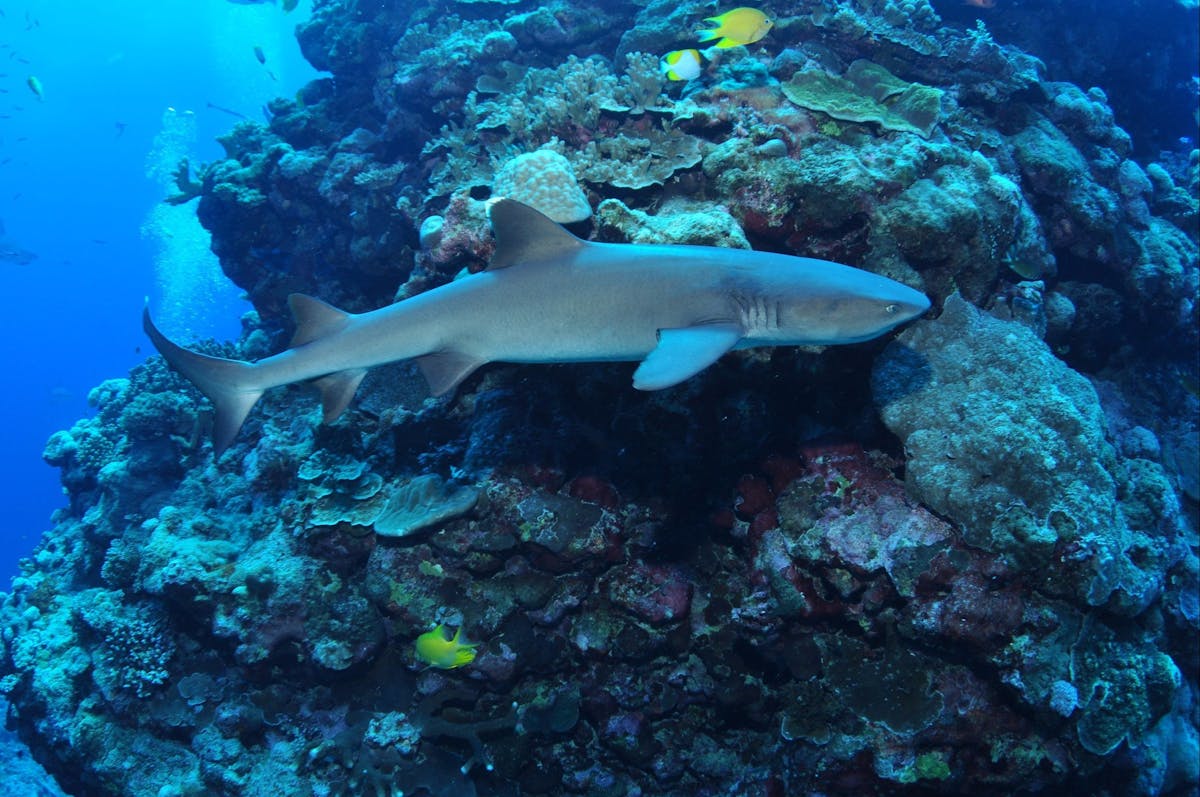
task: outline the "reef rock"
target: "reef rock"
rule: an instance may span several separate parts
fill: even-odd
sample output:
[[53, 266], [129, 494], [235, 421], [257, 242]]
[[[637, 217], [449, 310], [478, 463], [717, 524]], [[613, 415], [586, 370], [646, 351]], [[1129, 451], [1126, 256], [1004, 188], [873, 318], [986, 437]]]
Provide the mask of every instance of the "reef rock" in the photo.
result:
[[[1095, 390], [1086, 379], [1066, 366], [1027, 327], [987, 316], [956, 295], [949, 298], [939, 319], [920, 322], [901, 334], [880, 359], [873, 375], [873, 390], [884, 421], [901, 439], [908, 457], [906, 482], [922, 503], [961, 524], [967, 542], [1031, 568], [1055, 555], [1073, 562], [1072, 592], [1092, 605], [1108, 605], [1122, 612], [1139, 613], [1160, 594], [1166, 569], [1180, 553], [1153, 541], [1165, 531], [1159, 527], [1131, 528], [1119, 497], [1126, 493], [1130, 474], [1107, 438], [1105, 421]], [[1173, 523], [1162, 516], [1155, 523], [1166, 522], [1174, 542]]]

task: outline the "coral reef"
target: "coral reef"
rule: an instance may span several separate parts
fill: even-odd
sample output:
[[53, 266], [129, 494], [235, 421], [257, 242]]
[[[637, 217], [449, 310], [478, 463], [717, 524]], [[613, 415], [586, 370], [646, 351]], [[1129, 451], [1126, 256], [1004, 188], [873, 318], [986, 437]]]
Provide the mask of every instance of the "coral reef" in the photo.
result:
[[[301, 290], [354, 312], [384, 306], [486, 266], [493, 247], [483, 207], [491, 195], [521, 195], [592, 240], [762, 248], [847, 262], [922, 288], [935, 309], [893, 339], [849, 348], [734, 351], [701, 375], [660, 394], [630, 391], [627, 365], [488, 366], [449, 398], [431, 400], [411, 364], [370, 373], [350, 409], [331, 424], [299, 389], [268, 391], [225, 456], [211, 457], [208, 404], [157, 356], [91, 392], [94, 413], [48, 440], [43, 458], [60, 472], [68, 503], [0, 602], [0, 680], [11, 726], [70, 794], [525, 795], [1196, 794], [1200, 612], [1197, 186], [1197, 152], [1143, 158], [1100, 89], [1047, 79], [1046, 65], [985, 24], [954, 22], [965, 10], [919, 0], [849, 0], [777, 4], [771, 34], [747, 47], [708, 52], [703, 75], [685, 85], [664, 79], [657, 53], [691, 45], [712, 4], [461, 1], [395, 3], [319, 0], [296, 34], [309, 61], [330, 74], [220, 139], [227, 154], [185, 181], [225, 272], [254, 303], [238, 342], [197, 347], [219, 357], [258, 359], [287, 345], [287, 294]], [[461, 630], [477, 657], [454, 668], [425, 667], [413, 643], [439, 625]]]
[[799, 70], [781, 87], [785, 96], [794, 103], [808, 109], [822, 112], [836, 119], [859, 123], [872, 122], [886, 130], [915, 133], [929, 139], [940, 114], [941, 90], [913, 83], [905, 83], [877, 64], [860, 58], [849, 65], [844, 76], [832, 76], [820, 70]]
[[493, 195], [514, 199], [535, 208], [553, 220], [562, 223], [580, 222], [590, 218], [592, 211], [586, 196], [579, 187], [569, 161], [561, 155], [551, 150], [540, 150], [517, 156], [505, 163], [496, 174], [492, 187]]

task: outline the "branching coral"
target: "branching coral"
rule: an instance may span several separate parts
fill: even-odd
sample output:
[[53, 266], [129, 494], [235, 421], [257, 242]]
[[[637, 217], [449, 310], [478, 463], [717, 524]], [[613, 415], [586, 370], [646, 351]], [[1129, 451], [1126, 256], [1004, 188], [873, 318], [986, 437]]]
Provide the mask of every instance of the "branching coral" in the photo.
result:
[[93, 658], [93, 678], [109, 701], [121, 701], [130, 697], [145, 698], [164, 684], [169, 676], [168, 665], [175, 654], [174, 639], [162, 612], [148, 605], [132, 606], [122, 603], [120, 592], [95, 590], [82, 595], [78, 615], [84, 626], [99, 635], [102, 644]]

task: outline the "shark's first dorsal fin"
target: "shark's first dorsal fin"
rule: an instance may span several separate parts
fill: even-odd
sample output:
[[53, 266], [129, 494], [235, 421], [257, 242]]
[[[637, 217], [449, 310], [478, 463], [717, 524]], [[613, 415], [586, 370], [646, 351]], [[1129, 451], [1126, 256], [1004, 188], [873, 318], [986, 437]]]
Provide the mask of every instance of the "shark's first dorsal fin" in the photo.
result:
[[348, 322], [350, 315], [322, 301], [300, 293], [293, 293], [287, 298], [296, 326], [296, 331], [290, 343], [291, 347], [303, 345], [342, 329]]
[[495, 251], [487, 270], [495, 270], [526, 262], [546, 262], [567, 257], [587, 244], [535, 209], [512, 199], [500, 198], [488, 202], [488, 214], [496, 240]]

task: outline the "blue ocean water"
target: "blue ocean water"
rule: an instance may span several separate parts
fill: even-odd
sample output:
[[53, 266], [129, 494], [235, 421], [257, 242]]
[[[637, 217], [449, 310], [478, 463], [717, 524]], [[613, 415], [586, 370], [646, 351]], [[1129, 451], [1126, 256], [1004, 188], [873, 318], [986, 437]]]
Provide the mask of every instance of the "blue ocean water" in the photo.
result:
[[[0, 214], [6, 242], [38, 255], [29, 264], [0, 260], [6, 307], [0, 317], [0, 359], [6, 369], [0, 407], [0, 469], [6, 513], [0, 544], [0, 572], [7, 581], [19, 558], [30, 551], [63, 499], [55, 472], [40, 460], [47, 437], [90, 413], [87, 393], [105, 379], [121, 376], [148, 354], [139, 316], [146, 296], [180, 334], [229, 338], [239, 333], [238, 316], [248, 308], [209, 252], [207, 235], [195, 220], [195, 203], [175, 208], [162, 204], [178, 157], [189, 156], [197, 166], [224, 154], [215, 139], [239, 120], [233, 113], [262, 121], [262, 106], [274, 96], [289, 96], [317, 74], [300, 55], [292, 27], [311, 12], [307, 1], [289, 15], [270, 4], [245, 5], [216, 0], [117, 1], [101, 3], [0, 2]], [[40, 100], [26, 83], [35, 76], [44, 90]], [[261, 47], [267, 63], [258, 62], [253, 48]]]

